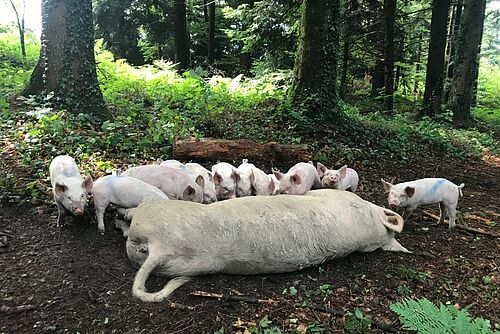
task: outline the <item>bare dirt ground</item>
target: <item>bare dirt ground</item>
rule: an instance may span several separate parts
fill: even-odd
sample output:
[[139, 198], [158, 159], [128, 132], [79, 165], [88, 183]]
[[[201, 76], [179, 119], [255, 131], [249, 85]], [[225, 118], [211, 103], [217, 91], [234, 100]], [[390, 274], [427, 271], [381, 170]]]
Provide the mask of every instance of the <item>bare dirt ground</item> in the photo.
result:
[[[435, 302], [450, 303], [460, 307], [470, 306], [470, 314], [492, 320], [493, 325], [500, 322], [499, 282], [500, 274], [500, 242], [498, 238], [458, 230], [448, 231], [447, 225], [435, 226], [436, 221], [422, 212], [438, 214], [437, 205], [417, 210], [397, 240], [414, 254], [405, 254], [377, 251], [371, 253], [355, 254], [298, 272], [283, 274], [244, 276], [216, 275], [196, 278], [176, 291], [167, 303], [147, 304], [131, 297], [131, 287], [135, 271], [126, 257], [123, 237], [112, 225], [112, 216], [108, 215], [106, 236], [97, 234], [96, 225], [71, 219], [61, 228], [55, 227], [56, 205], [16, 205], [4, 203], [0, 208], [0, 233], [8, 242], [8, 247], [0, 247], [0, 333], [211, 333], [223, 327], [226, 333], [242, 332], [265, 316], [282, 330], [303, 332], [309, 325], [308, 334], [322, 328], [324, 333], [343, 333], [346, 318], [320, 308], [351, 311], [359, 307], [366, 316], [395, 332], [402, 332], [396, 314], [389, 310], [389, 305], [406, 297], [427, 298]], [[403, 169], [397, 162], [381, 164], [360, 162], [354, 165], [361, 177], [359, 196], [385, 206], [386, 200], [379, 177], [400, 181], [436, 176], [446, 177], [457, 184], [467, 183], [458, 207], [461, 213], [460, 223], [495, 233], [500, 233], [500, 162], [491, 157], [483, 161], [462, 162], [437, 157]], [[191, 295], [196, 290], [272, 300], [268, 303], [222, 300]], [[148, 283], [149, 289], [158, 289], [167, 282], [168, 278], [152, 278]], [[371, 332], [378, 333], [381, 329], [373, 328]]]

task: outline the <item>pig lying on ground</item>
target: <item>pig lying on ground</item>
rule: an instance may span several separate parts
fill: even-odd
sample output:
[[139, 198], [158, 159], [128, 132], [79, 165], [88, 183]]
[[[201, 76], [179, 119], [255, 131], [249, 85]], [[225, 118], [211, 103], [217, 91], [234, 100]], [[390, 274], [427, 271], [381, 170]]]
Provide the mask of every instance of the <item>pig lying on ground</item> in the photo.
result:
[[[377, 206], [349, 192], [333, 190], [318, 190], [310, 192], [305, 196], [276, 196], [268, 197], [256, 196], [239, 198], [220, 202], [206, 206], [188, 202], [172, 201], [142, 203], [138, 208], [127, 210], [126, 218], [132, 220], [126, 246], [127, 254], [131, 262], [139, 268], [133, 283], [133, 295], [146, 302], [162, 301], [192, 276], [216, 273], [239, 274], [281, 273], [298, 270], [355, 252], [370, 252], [378, 248], [386, 250], [408, 252], [394, 237], [395, 232], [402, 232], [403, 219], [392, 211]], [[145, 291], [145, 280], [152, 273], [173, 277], [162, 290], [152, 293]]]
[[394, 185], [381, 179], [384, 187], [385, 191], [389, 193], [388, 198], [388, 202], [391, 207], [406, 209], [402, 216], [406, 221], [410, 215], [418, 206], [439, 203], [440, 215], [438, 224], [442, 224], [445, 218], [444, 209], [448, 210], [449, 222], [449, 229], [455, 227], [456, 213], [456, 209], [459, 197], [462, 196], [462, 188], [466, 185], [463, 183], [459, 186], [443, 178], [426, 178], [402, 183]]
[[357, 173], [354, 169], [348, 168], [346, 164], [337, 170], [328, 169], [322, 164], [318, 162], [317, 167], [318, 174], [322, 181], [322, 186], [325, 188], [329, 188], [341, 190], [348, 190], [352, 192], [356, 191], [359, 181], [359, 177]]
[[209, 204], [217, 201], [216, 191], [215, 186], [213, 179], [212, 173], [202, 166], [197, 163], [189, 163], [183, 164], [176, 160], [167, 160], [160, 163], [161, 166], [166, 166], [180, 169], [190, 174], [194, 181], [200, 174], [204, 180], [203, 195], [203, 199], [202, 203]]
[[200, 174], [194, 181], [192, 178], [187, 172], [180, 169], [166, 166], [156, 165], [143, 165], [145, 166], [132, 167], [120, 175], [134, 177], [152, 185], [158, 188], [166, 194], [171, 199], [175, 199], [202, 203], [203, 197], [204, 179]]
[[274, 180], [270, 179], [265, 173], [254, 165], [250, 163], [249, 164], [247, 159], [243, 159], [242, 164], [238, 168], [238, 172], [240, 173], [241, 179], [244, 179], [247, 175], [250, 182], [251, 195], [264, 196], [269, 196], [273, 194], [275, 187]]
[[237, 197], [237, 185], [241, 178], [236, 168], [230, 164], [224, 162], [220, 162], [213, 166], [212, 167], [213, 178], [216, 189], [217, 195], [218, 200], [222, 200]]
[[98, 179], [94, 184], [93, 193], [94, 203], [98, 225], [98, 229], [101, 234], [105, 234], [105, 227], [103, 219], [105, 210], [110, 203], [120, 208], [132, 208], [136, 207], [142, 202], [146, 200], [168, 200], [168, 197], [161, 190], [154, 186], [133, 177], [121, 176], [115, 176], [111, 175]]
[[321, 183], [316, 169], [312, 163], [306, 163], [300, 162], [295, 165], [285, 174], [278, 171], [273, 171], [274, 174], [279, 181], [280, 194], [302, 195], [314, 188], [321, 188]]
[[58, 214], [57, 225], [58, 227], [65, 221], [66, 211], [74, 215], [83, 215], [87, 202], [87, 194], [92, 192], [93, 182], [92, 178], [89, 174], [84, 180], [81, 176], [77, 165], [73, 158], [67, 155], [61, 155], [54, 158], [50, 164], [49, 169], [54, 199], [58, 209]]

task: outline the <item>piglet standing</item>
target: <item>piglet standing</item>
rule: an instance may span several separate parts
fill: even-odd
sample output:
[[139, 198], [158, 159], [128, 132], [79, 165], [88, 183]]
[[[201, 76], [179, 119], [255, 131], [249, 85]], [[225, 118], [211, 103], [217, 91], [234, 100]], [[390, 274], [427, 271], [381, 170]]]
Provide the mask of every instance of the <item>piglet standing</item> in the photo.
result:
[[426, 178], [402, 183], [394, 185], [382, 179], [381, 178], [385, 191], [389, 193], [388, 198], [388, 204], [392, 207], [406, 209], [402, 217], [406, 220], [415, 209], [419, 206], [439, 203], [440, 215], [438, 224], [442, 224], [445, 218], [444, 209], [447, 210], [449, 218], [449, 229], [455, 227], [456, 213], [456, 209], [459, 197], [462, 196], [462, 188], [466, 185], [463, 183], [458, 186], [450, 181], [443, 178]]
[[242, 164], [237, 168], [243, 180], [243, 175], [249, 175], [250, 177], [252, 195], [261, 196], [268, 196], [273, 195], [275, 188], [275, 184], [273, 179], [270, 179], [268, 175], [254, 165], [250, 163], [249, 164], [247, 159], [243, 159]]
[[55, 202], [58, 208], [59, 216], [58, 214], [57, 225], [59, 227], [63, 223], [67, 212], [73, 215], [83, 215], [87, 202], [87, 194], [92, 192], [93, 182], [92, 177], [88, 174], [84, 180], [81, 176], [77, 165], [73, 158], [67, 155], [61, 155], [54, 158], [49, 166], [50, 178]]
[[317, 170], [312, 163], [308, 163], [300, 162], [295, 165], [285, 174], [278, 171], [273, 171], [274, 174], [279, 182], [279, 189], [282, 194], [301, 195], [312, 189], [321, 187], [321, 184]]
[[225, 162], [221, 162], [212, 166], [212, 170], [214, 183], [216, 188], [217, 196], [217, 200], [223, 200], [237, 197], [237, 185], [241, 178], [236, 168], [230, 164]]
[[348, 190], [352, 192], [356, 191], [359, 181], [359, 177], [357, 172], [353, 169], [347, 167], [347, 165], [342, 166], [341, 168], [337, 170], [329, 169], [321, 163], [317, 163], [317, 169], [318, 173], [322, 181], [322, 186], [325, 188], [329, 188], [341, 190]]
[[104, 215], [105, 210], [111, 203], [117, 207], [126, 209], [136, 207], [144, 201], [151, 200], [168, 200], [168, 196], [156, 187], [133, 177], [110, 175], [99, 179], [94, 183], [93, 192], [94, 203], [98, 225], [98, 229], [101, 234], [105, 234]]

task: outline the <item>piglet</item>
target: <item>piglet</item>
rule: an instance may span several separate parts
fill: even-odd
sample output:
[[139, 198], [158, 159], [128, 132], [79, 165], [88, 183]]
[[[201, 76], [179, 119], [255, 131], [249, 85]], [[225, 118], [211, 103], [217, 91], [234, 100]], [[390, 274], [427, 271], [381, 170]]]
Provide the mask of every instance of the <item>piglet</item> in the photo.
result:
[[154, 186], [133, 177], [110, 175], [99, 179], [94, 183], [93, 192], [94, 203], [98, 225], [98, 229], [101, 234], [105, 234], [104, 215], [105, 210], [111, 203], [117, 207], [126, 209], [136, 207], [142, 202], [148, 200], [168, 200], [169, 198], [161, 190]]
[[275, 189], [275, 185], [274, 180], [270, 179], [265, 173], [254, 165], [250, 163], [249, 164], [247, 159], [243, 159], [242, 164], [238, 168], [238, 170], [242, 179], [247, 175], [250, 182], [251, 190], [252, 195], [261, 196], [268, 196], [272, 195]]
[[443, 178], [426, 178], [402, 183], [394, 185], [381, 179], [384, 187], [385, 191], [389, 193], [388, 198], [388, 204], [392, 207], [406, 209], [402, 217], [406, 220], [410, 215], [418, 206], [439, 203], [440, 215], [438, 224], [443, 223], [445, 218], [444, 209], [446, 208], [449, 218], [449, 229], [455, 227], [456, 213], [456, 209], [459, 197], [462, 196], [462, 188], [466, 185], [463, 183], [458, 186], [450, 181]]
[[279, 189], [280, 184], [279, 181], [274, 174], [274, 170], [273, 169], [273, 173], [268, 175], [270, 181], [268, 182], [273, 183], [274, 187], [274, 189], [272, 193], [272, 195], [276, 195], [280, 194], [280, 187]]
[[356, 191], [359, 181], [359, 177], [357, 172], [353, 169], [347, 167], [347, 165], [342, 166], [341, 168], [337, 170], [329, 169], [319, 162], [317, 165], [318, 176], [319, 175], [322, 181], [322, 186], [325, 188], [329, 188], [341, 190], [348, 190], [352, 192]]
[[141, 180], [162, 190], [170, 199], [174, 199], [190, 201], [202, 203], [203, 199], [204, 178], [199, 174], [194, 181], [190, 174], [183, 170], [171, 167], [158, 165], [144, 165], [142, 166], [133, 167], [120, 174], [124, 176], [130, 176]]
[[205, 183], [204, 184], [203, 203], [206, 204], [217, 202], [216, 190], [213, 178], [213, 174], [209, 170], [197, 163], [185, 163], [185, 167], [187, 171], [195, 175], [201, 175], [204, 179]]
[[[212, 167], [213, 178], [216, 189], [217, 195], [218, 200], [222, 200], [237, 197], [237, 185], [241, 178], [236, 168], [230, 164], [225, 162], [220, 162], [213, 166]], [[242, 193], [241, 188], [239, 193]]]
[[88, 174], [84, 180], [80, 175], [79, 169], [73, 158], [67, 155], [61, 155], [54, 158], [50, 164], [49, 169], [54, 199], [58, 209], [58, 214], [57, 224], [58, 228], [65, 220], [66, 212], [79, 216], [83, 215], [87, 202], [87, 194], [92, 193], [93, 182], [92, 177]]
[[295, 165], [285, 174], [278, 171], [273, 171], [274, 174], [279, 182], [279, 189], [282, 194], [301, 195], [314, 188], [320, 188], [321, 185], [317, 170], [312, 163], [306, 163], [300, 162]]

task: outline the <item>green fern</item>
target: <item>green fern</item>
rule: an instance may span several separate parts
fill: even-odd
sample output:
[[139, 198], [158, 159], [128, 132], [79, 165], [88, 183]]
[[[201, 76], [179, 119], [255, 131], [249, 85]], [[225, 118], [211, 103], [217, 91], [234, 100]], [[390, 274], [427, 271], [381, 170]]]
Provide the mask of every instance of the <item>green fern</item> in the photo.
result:
[[428, 300], [424, 298], [415, 300], [411, 299], [406, 299], [399, 303], [395, 303], [390, 306], [391, 310], [399, 315], [399, 319], [405, 329], [417, 331], [420, 334], [499, 334], [500, 332], [494, 331], [490, 327], [490, 321], [480, 318], [472, 319], [467, 310], [469, 308], [458, 309], [452, 305], [441, 305], [438, 307]]

